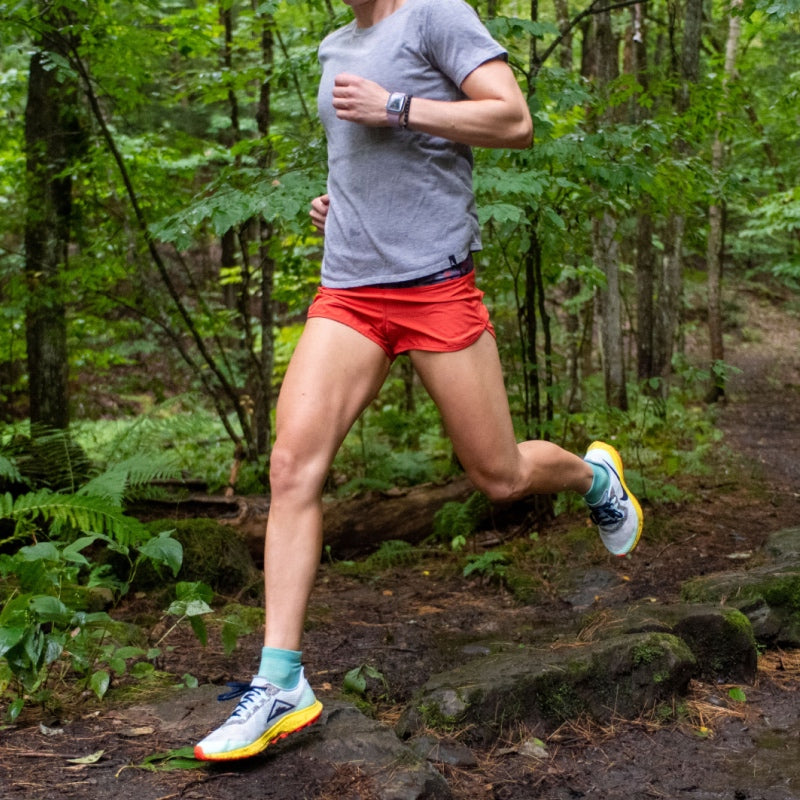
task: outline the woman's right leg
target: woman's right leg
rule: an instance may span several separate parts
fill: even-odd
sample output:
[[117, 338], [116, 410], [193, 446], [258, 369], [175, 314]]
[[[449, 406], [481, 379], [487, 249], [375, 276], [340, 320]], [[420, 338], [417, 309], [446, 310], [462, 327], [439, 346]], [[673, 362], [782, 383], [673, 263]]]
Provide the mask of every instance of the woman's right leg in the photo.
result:
[[265, 583], [266, 607], [265, 646], [258, 674], [242, 691], [242, 697], [230, 717], [194, 747], [197, 759], [218, 761], [245, 758], [262, 751], [272, 742], [302, 728], [318, 718], [322, 708], [301, 670], [299, 649], [307, 603], [320, 560], [322, 535], [321, 493], [327, 472], [338, 448], [356, 418], [377, 393], [388, 371], [391, 362], [381, 347], [349, 327], [325, 318], [310, 318], [295, 351], [281, 389], [276, 412], [276, 439], [270, 465], [271, 499], [265, 546]]
[[385, 379], [391, 362], [381, 347], [346, 325], [323, 318], [310, 318], [285, 375], [276, 409], [276, 439], [270, 462], [271, 497], [265, 544], [265, 646], [299, 651], [307, 603], [320, 562], [322, 539], [322, 489], [331, 464], [346, 434], [365, 407], [373, 400]]

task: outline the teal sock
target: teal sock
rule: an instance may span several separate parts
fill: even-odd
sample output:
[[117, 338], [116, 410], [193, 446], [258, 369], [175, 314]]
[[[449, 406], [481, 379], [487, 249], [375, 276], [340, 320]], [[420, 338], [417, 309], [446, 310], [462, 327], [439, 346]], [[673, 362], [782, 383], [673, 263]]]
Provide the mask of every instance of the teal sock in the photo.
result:
[[277, 648], [263, 647], [258, 675], [267, 679], [273, 684], [282, 689], [292, 689], [296, 687], [299, 681], [301, 672], [301, 651], [286, 650]]
[[589, 490], [583, 497], [588, 505], [595, 505], [601, 501], [610, 484], [610, 476], [606, 468], [599, 464], [587, 462], [592, 468], [594, 475], [592, 484]]

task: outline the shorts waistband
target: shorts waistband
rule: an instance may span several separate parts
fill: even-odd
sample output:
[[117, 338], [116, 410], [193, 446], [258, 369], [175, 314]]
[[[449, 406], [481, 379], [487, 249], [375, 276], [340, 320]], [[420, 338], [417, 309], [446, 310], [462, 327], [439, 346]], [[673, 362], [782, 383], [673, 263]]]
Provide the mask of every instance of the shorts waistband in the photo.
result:
[[451, 264], [447, 267], [430, 275], [404, 281], [377, 284], [371, 285], [375, 288], [384, 288], [388, 289], [399, 288], [405, 288], [434, 285], [452, 279], [462, 277], [470, 273], [474, 270], [474, 263], [472, 253], [471, 253], [460, 263], [455, 262], [455, 258], [451, 256]]

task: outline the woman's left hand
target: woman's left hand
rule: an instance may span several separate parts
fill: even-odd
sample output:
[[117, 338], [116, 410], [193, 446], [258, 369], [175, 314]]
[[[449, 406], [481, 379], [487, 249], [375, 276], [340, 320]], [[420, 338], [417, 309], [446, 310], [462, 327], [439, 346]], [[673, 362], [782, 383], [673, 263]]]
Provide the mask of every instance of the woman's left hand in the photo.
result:
[[336, 111], [336, 115], [340, 119], [372, 127], [380, 127], [390, 125], [386, 110], [386, 106], [390, 93], [380, 85], [372, 81], [353, 74], [343, 73], [335, 77], [332, 105]]

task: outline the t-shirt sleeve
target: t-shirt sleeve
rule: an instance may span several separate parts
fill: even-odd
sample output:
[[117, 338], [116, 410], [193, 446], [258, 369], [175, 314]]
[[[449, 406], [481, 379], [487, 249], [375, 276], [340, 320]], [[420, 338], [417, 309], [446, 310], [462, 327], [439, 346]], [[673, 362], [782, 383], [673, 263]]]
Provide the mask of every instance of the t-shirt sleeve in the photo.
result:
[[467, 76], [483, 63], [496, 58], [507, 59], [507, 51], [493, 39], [473, 8], [463, 0], [433, 0], [428, 3], [427, 13], [421, 34], [425, 54], [431, 64], [449, 77], [459, 88]]

